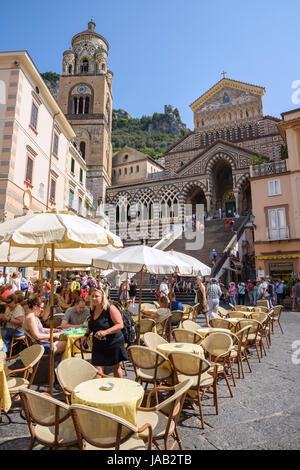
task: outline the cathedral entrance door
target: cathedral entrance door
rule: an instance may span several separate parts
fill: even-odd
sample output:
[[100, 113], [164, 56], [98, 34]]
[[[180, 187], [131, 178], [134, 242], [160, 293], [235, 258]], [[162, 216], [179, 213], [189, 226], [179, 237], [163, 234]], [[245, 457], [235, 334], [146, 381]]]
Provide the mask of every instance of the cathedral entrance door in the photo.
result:
[[236, 208], [235, 206], [235, 202], [232, 202], [230, 201], [225, 203], [226, 217], [234, 217], [234, 213]]

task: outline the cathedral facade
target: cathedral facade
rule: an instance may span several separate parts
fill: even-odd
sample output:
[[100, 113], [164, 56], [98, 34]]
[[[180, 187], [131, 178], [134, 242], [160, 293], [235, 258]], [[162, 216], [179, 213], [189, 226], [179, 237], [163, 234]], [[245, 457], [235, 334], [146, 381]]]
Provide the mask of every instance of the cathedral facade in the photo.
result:
[[284, 143], [277, 128], [279, 119], [271, 116], [264, 116], [262, 99], [266, 90], [259, 86], [224, 78], [193, 102], [190, 106], [194, 115], [194, 129], [165, 151], [164, 158], [156, 161], [134, 149], [127, 147], [113, 156], [111, 140], [112, 92], [112, 75], [107, 66], [109, 45], [106, 40], [95, 31], [95, 24], [91, 21], [87, 30], [74, 36], [72, 40], [72, 48], [63, 54], [63, 73], [61, 77], [58, 102], [76, 132], [76, 144], [86, 161], [88, 169], [87, 186], [94, 196], [94, 203], [99, 204], [104, 202], [117, 206], [119, 212], [136, 203], [146, 205], [148, 217], [153, 218], [153, 208], [163, 204], [170, 208], [174, 221], [181, 215], [172, 213], [172, 207], [177, 205], [191, 204], [193, 208], [198, 204], [203, 204], [208, 218], [214, 216], [219, 209], [229, 217], [235, 214], [244, 215], [251, 210], [250, 167], [257, 156], [263, 161], [276, 161], [281, 159]]

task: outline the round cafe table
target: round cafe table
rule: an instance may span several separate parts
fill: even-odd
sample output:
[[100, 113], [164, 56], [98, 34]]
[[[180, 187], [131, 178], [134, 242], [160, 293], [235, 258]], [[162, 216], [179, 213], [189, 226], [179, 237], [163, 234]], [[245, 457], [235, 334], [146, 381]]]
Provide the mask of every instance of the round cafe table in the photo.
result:
[[[136, 408], [141, 405], [144, 394], [144, 390], [142, 386], [136, 382], [131, 380], [109, 377], [96, 379], [83, 382], [74, 388], [71, 399], [72, 404], [82, 404], [100, 409], [118, 416], [128, 421], [134, 425], [136, 425]], [[112, 390], [102, 390], [103, 383], [114, 383], [114, 386]]]
[[219, 332], [226, 333], [227, 333], [231, 330], [221, 328], [203, 327], [205, 328], [200, 328], [195, 331], [203, 337], [201, 338], [205, 338], [208, 334], [213, 333]]
[[[199, 356], [204, 358], [204, 353], [203, 348], [199, 345], [194, 344], [190, 343], [179, 343], [183, 345], [179, 348], [177, 343], [163, 343], [159, 345], [156, 347], [157, 351], [161, 353], [167, 357], [172, 352], [183, 352], [195, 354], [198, 354]], [[170, 362], [169, 361], [164, 363], [164, 366], [168, 367], [169, 370], [172, 370]]]

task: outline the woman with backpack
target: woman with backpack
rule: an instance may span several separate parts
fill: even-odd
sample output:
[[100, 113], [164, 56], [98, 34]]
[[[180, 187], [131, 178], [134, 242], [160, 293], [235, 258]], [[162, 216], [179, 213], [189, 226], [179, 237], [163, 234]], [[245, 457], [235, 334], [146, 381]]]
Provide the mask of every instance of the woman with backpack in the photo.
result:
[[122, 378], [123, 374], [120, 366], [120, 362], [129, 360], [125, 347], [124, 336], [122, 332], [124, 325], [121, 313], [115, 305], [110, 305], [104, 291], [95, 288], [92, 293], [91, 300], [92, 305], [91, 310], [91, 315], [86, 333], [81, 340], [83, 348], [86, 344], [89, 336], [93, 332], [92, 359], [92, 363], [98, 371], [98, 376], [103, 377], [105, 366], [111, 366], [113, 371], [114, 377]]

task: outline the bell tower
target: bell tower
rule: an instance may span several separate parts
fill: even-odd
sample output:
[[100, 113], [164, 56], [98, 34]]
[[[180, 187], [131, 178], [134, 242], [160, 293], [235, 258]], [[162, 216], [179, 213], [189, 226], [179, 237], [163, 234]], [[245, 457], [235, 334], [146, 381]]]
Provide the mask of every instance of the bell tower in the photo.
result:
[[63, 68], [60, 80], [58, 103], [72, 126], [76, 134], [75, 144], [85, 160], [88, 168], [86, 185], [88, 189], [94, 196], [94, 204], [98, 207], [105, 199], [106, 188], [111, 185], [112, 159], [111, 129], [112, 115], [112, 81], [113, 73], [108, 69], [107, 64], [109, 45], [106, 39], [95, 31], [96, 24], [91, 20], [88, 24], [88, 29], [75, 35], [72, 39], [71, 48], [63, 53]]

